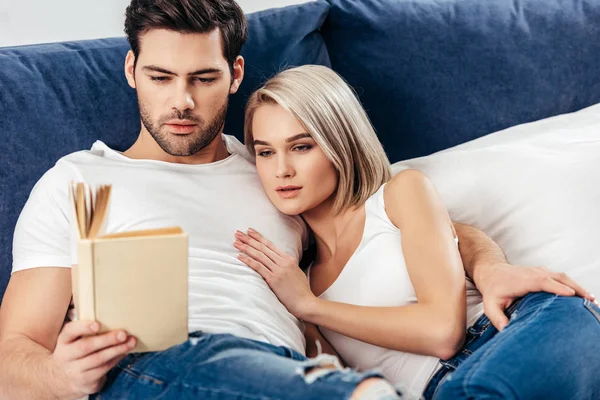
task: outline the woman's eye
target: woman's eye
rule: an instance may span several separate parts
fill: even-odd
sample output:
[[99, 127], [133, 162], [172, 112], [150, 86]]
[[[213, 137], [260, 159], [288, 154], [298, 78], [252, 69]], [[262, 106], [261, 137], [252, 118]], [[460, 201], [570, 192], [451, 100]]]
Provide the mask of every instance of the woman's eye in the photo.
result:
[[313, 147], [310, 145], [299, 145], [295, 147], [294, 148], [293, 150], [301, 152], [304, 152], [309, 150]]
[[258, 156], [263, 157], [267, 157], [271, 155], [272, 153], [273, 152], [266, 150], [262, 150], [264, 151], [259, 151], [257, 154]]

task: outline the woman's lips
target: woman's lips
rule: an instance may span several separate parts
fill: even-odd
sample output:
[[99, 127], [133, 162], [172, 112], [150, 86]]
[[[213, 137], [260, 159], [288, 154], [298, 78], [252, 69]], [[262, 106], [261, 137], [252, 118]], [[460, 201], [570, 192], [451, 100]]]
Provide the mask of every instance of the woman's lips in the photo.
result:
[[280, 197], [287, 199], [293, 198], [297, 196], [302, 188], [303, 187], [280, 187], [282, 188], [277, 188], [276, 190]]

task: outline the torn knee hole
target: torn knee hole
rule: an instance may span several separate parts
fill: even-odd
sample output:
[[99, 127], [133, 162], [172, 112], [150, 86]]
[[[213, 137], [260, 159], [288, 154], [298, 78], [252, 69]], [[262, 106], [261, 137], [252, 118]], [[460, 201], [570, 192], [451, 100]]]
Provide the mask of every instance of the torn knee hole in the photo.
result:
[[297, 373], [303, 377], [306, 383], [310, 384], [323, 377], [337, 371], [343, 371], [345, 370], [335, 356], [327, 354], [321, 354], [314, 358], [305, 361], [302, 366], [297, 369]]

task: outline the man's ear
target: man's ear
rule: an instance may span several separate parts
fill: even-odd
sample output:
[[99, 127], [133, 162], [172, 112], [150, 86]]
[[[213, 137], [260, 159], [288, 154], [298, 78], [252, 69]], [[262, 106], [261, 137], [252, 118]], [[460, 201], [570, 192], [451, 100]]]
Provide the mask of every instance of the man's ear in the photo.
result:
[[135, 64], [135, 56], [132, 50], [129, 50], [126, 56], [124, 67], [125, 74], [127, 81], [130, 86], [131, 87], [135, 89], [136, 88], [135, 75], [135, 70], [134, 72]]
[[229, 93], [233, 94], [237, 92], [243, 80], [244, 74], [244, 70], [245, 62], [243, 56], [238, 56], [234, 62], [233, 67], [233, 76], [232, 82]]

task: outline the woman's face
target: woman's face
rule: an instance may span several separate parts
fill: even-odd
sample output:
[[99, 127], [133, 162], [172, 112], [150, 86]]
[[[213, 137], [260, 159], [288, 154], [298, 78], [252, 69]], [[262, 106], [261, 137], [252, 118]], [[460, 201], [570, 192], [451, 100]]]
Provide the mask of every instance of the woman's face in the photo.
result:
[[277, 104], [266, 104], [261, 106], [255, 111], [252, 128], [254, 139], [254, 148], [256, 156], [256, 167], [266, 193], [273, 204], [283, 213], [289, 215], [296, 215], [301, 214], [314, 208], [332, 197], [336, 190], [338, 182], [338, 175], [333, 165], [307, 131], [292, 114]]

